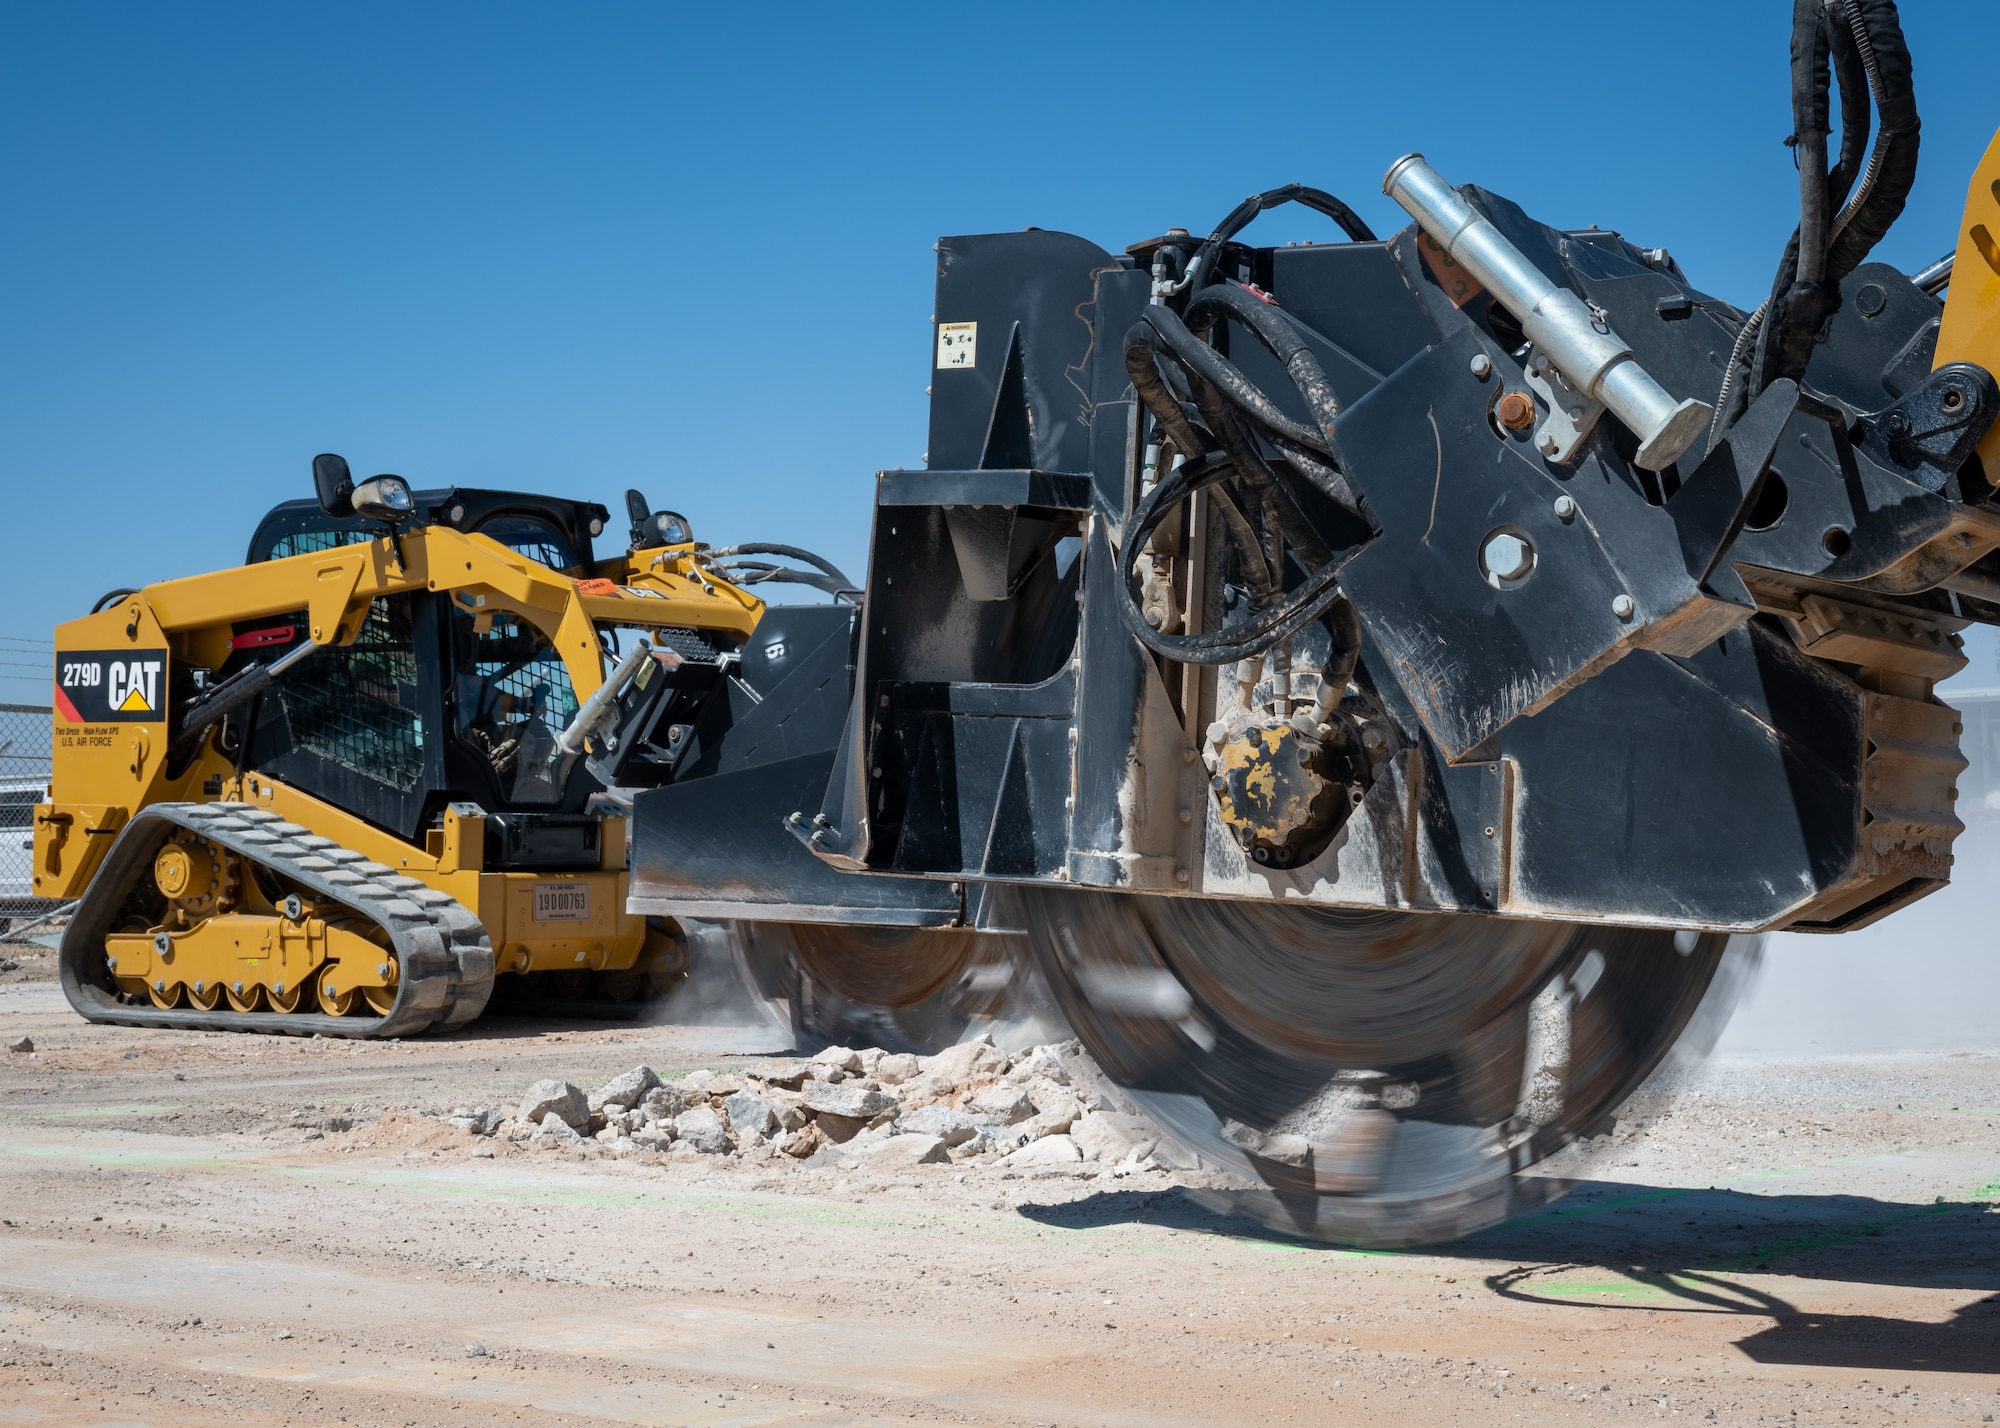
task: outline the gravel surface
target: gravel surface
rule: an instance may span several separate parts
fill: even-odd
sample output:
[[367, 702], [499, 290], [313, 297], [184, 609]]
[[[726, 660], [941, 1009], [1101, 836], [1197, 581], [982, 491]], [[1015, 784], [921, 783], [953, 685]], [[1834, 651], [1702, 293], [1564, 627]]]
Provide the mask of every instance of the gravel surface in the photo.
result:
[[673, 1088], [701, 1069], [747, 1084], [791, 1059], [739, 1053], [731, 1032], [494, 1018], [466, 1036], [377, 1044], [88, 1027], [65, 1008], [44, 957], [0, 975], [0, 1046], [29, 1036], [33, 1052], [0, 1053], [0, 1423], [582, 1424], [959, 1423], [1026, 1425], [1614, 1422], [1983, 1423], [2000, 1414], [2000, 1053], [1710, 1063], [1662, 1074], [1631, 1105], [1616, 1132], [1541, 1168], [1575, 1184], [1554, 1206], [1454, 1245], [1387, 1254], [1308, 1244], [1202, 1207], [1205, 1172], [1086, 1162], [1010, 1170], [997, 1155], [917, 1164], [875, 1156], [626, 1152], [599, 1141], [541, 1147], [449, 1121], [451, 1111], [512, 1105], [544, 1078], [592, 1091], [643, 1063]]

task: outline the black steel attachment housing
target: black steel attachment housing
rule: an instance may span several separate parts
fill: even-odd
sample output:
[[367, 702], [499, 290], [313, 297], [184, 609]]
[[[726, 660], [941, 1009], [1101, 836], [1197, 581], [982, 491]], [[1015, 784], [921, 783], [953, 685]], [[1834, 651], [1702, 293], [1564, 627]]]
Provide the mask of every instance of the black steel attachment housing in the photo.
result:
[[[1950, 875], [1958, 727], [1931, 687], [1964, 663], [1957, 631], [2000, 610], [1951, 588], [1999, 575], [2000, 512], [1972, 447], [2000, 409], [1992, 376], [1962, 363], [1931, 371], [1940, 301], [1882, 263], [1848, 264], [1821, 342], [1665, 471], [1636, 466], [1637, 439], [1610, 414], [1578, 404], [1511, 313], [1412, 226], [1381, 241], [1202, 249], [1178, 234], [1115, 255], [1072, 235], [1034, 230], [940, 241], [928, 468], [881, 472], [861, 609], [774, 609], [699, 732], [699, 752], [636, 801], [634, 910], [712, 916], [940, 925], [1000, 918], [984, 889], [1025, 884], [1723, 930], [1856, 927], [1936, 887]], [[1549, 280], [1577, 295], [1672, 398], [1718, 402], [1747, 314], [1689, 284], [1671, 259], [1607, 231], [1560, 232], [1489, 191], [1460, 192]], [[1290, 867], [1261, 860], [1218, 796], [1251, 707], [1350, 749], [1339, 822]], [[1285, 639], [1239, 637], [1284, 600], [1312, 614]], [[1173, 640], [1213, 636], [1236, 663], [1177, 657]]]

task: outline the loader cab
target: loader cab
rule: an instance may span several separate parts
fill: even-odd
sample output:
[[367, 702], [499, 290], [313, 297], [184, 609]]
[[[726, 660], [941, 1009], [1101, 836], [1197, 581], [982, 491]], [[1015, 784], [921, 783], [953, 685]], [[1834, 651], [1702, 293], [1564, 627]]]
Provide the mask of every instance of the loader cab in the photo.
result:
[[[535, 494], [455, 487], [415, 491], [416, 524], [437, 525], [484, 535], [549, 568], [572, 574], [585, 573], [594, 563], [593, 541], [604, 532], [610, 514], [603, 505]], [[374, 539], [383, 532], [379, 523], [356, 516], [336, 517], [326, 514], [315, 499], [284, 501], [267, 513], [252, 536], [246, 562], [251, 564]]]
[[[582, 816], [586, 801], [600, 786], [577, 758], [552, 759], [556, 735], [577, 713], [573, 682], [547, 633], [519, 615], [461, 610], [445, 592], [410, 591], [377, 599], [355, 642], [308, 660], [232, 724], [225, 736], [251, 740], [246, 763], [418, 844], [452, 801], [473, 801], [489, 812], [489, 831], [512, 842], [489, 850], [488, 866], [595, 866], [597, 820]], [[533, 561], [570, 575], [587, 575], [608, 513], [594, 504], [520, 493], [448, 488], [414, 493], [416, 522], [484, 534]], [[311, 499], [282, 503], [267, 514], [252, 537], [247, 561], [253, 564], [375, 539], [383, 527], [363, 518], [329, 516]], [[264, 619], [235, 630], [249, 656], [285, 619]], [[274, 638], [281, 644], [306, 637], [302, 624]]]

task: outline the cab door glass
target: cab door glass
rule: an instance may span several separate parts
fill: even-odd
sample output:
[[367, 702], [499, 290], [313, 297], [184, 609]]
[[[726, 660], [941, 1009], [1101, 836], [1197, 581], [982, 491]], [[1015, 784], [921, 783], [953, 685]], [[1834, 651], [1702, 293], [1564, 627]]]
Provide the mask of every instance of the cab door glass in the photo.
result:
[[531, 517], [513, 514], [502, 514], [487, 519], [476, 528], [477, 532], [540, 564], [557, 571], [579, 570], [581, 561], [562, 532], [547, 522]]
[[551, 804], [560, 800], [573, 757], [557, 758], [557, 734], [573, 720], [579, 706], [567, 671], [550, 638], [525, 618], [505, 612], [476, 617], [454, 610], [454, 719], [460, 739], [486, 757], [505, 802], [516, 804]]

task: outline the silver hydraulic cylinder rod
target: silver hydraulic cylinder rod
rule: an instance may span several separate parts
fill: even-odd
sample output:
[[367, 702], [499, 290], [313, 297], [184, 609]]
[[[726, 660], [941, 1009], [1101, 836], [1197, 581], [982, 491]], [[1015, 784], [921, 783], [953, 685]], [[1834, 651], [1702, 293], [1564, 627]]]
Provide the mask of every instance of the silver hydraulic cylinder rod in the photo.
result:
[[631, 681], [652, 653], [652, 646], [641, 637], [633, 650], [626, 655], [608, 679], [584, 703], [569, 725], [558, 735], [550, 756], [551, 763], [564, 756], [573, 756], [583, 749], [586, 738], [594, 736], [600, 727], [614, 715], [614, 700]]
[[1520, 322], [1526, 337], [1558, 367], [1574, 388], [1604, 405], [1641, 440], [1635, 463], [1646, 470], [1659, 470], [1674, 463], [1707, 430], [1714, 411], [1708, 404], [1692, 399], [1677, 401], [1647, 373], [1618, 334], [1597, 321], [1580, 296], [1552, 281], [1467, 202], [1417, 153], [1400, 158], [1385, 174], [1382, 191], [1405, 209], [1443, 250], [1481, 284]]

